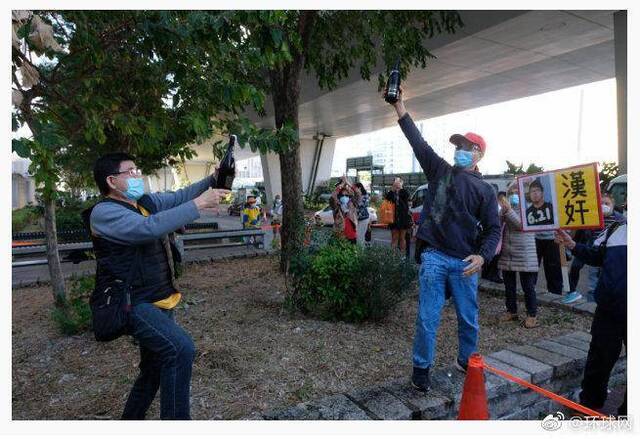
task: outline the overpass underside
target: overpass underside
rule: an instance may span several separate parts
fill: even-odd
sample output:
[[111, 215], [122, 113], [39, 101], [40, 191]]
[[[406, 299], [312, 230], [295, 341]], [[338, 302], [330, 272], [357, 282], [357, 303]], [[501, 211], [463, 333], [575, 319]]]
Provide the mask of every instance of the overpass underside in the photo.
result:
[[[429, 118], [615, 77], [618, 85], [619, 160], [622, 170], [626, 168], [626, 12], [606, 11], [460, 11], [465, 25], [457, 34], [441, 36], [424, 42], [437, 58], [431, 61], [425, 69], [412, 70], [405, 82], [407, 91], [406, 99], [415, 120]], [[381, 129], [397, 124], [395, 115], [381, 99], [377, 89], [377, 81], [362, 81], [354, 68], [353, 74], [334, 91], [320, 90], [313, 76], [303, 78], [299, 113], [303, 186], [305, 191], [329, 178], [336, 139]], [[262, 155], [263, 174], [269, 198], [281, 192], [279, 160], [275, 154]], [[273, 126], [273, 110], [267, 107], [267, 116], [261, 119], [254, 115], [255, 122], [265, 127]], [[207, 160], [207, 147], [196, 147], [199, 153], [197, 169], [204, 168], [201, 163]], [[239, 160], [254, 155], [247, 148], [238, 152]]]

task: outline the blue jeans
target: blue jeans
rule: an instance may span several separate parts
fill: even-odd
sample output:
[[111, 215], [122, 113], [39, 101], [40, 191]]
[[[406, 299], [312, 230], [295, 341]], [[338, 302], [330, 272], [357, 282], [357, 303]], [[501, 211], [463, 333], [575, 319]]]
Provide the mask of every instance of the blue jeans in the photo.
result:
[[132, 388], [125, 406], [122, 419], [143, 419], [159, 388], [161, 392], [160, 401], [160, 419], [190, 419], [190, 387], [192, 368], [195, 355], [195, 348], [192, 340], [188, 333], [175, 323], [172, 310], [161, 309], [150, 303], [143, 303], [133, 306], [130, 315], [131, 319], [132, 335], [139, 343], [141, 360], [139, 365], [140, 373]]
[[422, 263], [419, 274], [419, 283], [420, 291], [413, 350], [413, 367], [424, 368], [429, 367], [433, 364], [436, 338], [445, 297], [445, 286], [449, 287], [454, 303], [458, 321], [458, 360], [463, 366], [467, 364], [469, 356], [477, 350], [478, 330], [479, 330], [478, 317], [477, 291], [479, 275], [476, 273], [470, 276], [466, 276], [462, 273], [468, 263], [433, 249], [427, 249], [421, 256]]

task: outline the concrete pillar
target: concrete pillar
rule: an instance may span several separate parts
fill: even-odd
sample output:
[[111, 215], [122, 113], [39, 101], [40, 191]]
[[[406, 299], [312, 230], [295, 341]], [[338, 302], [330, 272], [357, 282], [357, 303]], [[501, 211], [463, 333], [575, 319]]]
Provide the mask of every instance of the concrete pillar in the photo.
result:
[[[261, 159], [266, 193], [267, 191], [267, 202], [271, 202], [276, 194], [282, 194], [280, 161], [277, 153], [261, 154]], [[302, 174], [302, 188], [305, 194], [308, 190], [314, 168], [314, 158], [318, 144], [317, 139], [301, 139], [300, 147]], [[314, 187], [328, 180], [331, 174], [331, 169], [335, 147], [336, 139], [331, 137], [325, 137], [317, 163], [317, 167]]]
[[278, 154], [272, 153], [261, 154], [261, 160], [266, 194], [267, 198], [266, 203], [269, 204], [273, 201], [275, 195], [282, 195], [282, 190], [280, 174], [280, 163]]
[[615, 67], [617, 98], [617, 120], [618, 142], [618, 161], [620, 173], [627, 173], [627, 10], [614, 12], [614, 35]]
[[[301, 156], [303, 192], [312, 192], [315, 187], [329, 179], [331, 174], [331, 170], [336, 141], [336, 137], [325, 137], [320, 142], [316, 139], [302, 139], [301, 144]], [[315, 171], [315, 180], [312, 187], [310, 187], [313, 171], [314, 173], [314, 157], [316, 154], [316, 148], [318, 148], [320, 154], [317, 161], [317, 168]]]

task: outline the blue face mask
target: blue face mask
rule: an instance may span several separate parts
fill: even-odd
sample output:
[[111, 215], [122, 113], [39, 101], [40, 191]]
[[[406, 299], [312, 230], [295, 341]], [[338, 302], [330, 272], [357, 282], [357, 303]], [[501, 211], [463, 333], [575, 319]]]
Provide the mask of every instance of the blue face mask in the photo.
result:
[[509, 196], [509, 201], [511, 205], [511, 206], [515, 206], [519, 205], [519, 195], [517, 194], [513, 194]]
[[456, 150], [454, 154], [454, 165], [463, 168], [467, 168], [471, 166], [473, 162], [473, 156], [472, 152], [461, 150]]
[[141, 198], [144, 194], [144, 183], [142, 178], [129, 178], [127, 181], [127, 190], [123, 194], [128, 198], [134, 201], [136, 201]]
[[341, 196], [340, 199], [341, 204], [346, 205], [349, 201], [350, 198], [347, 196]]

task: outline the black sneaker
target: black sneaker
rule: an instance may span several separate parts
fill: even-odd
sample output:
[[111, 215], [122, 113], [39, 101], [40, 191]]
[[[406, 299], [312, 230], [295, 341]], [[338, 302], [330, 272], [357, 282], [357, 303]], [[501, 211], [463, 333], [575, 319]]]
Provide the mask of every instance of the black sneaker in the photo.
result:
[[430, 390], [430, 385], [429, 368], [421, 368], [413, 367], [413, 372], [412, 376], [411, 383], [415, 388], [423, 392], [426, 392]]
[[462, 364], [458, 358], [456, 358], [455, 362], [454, 360], [454, 365], [457, 370], [463, 373], [466, 373], [468, 365], [466, 364]]

